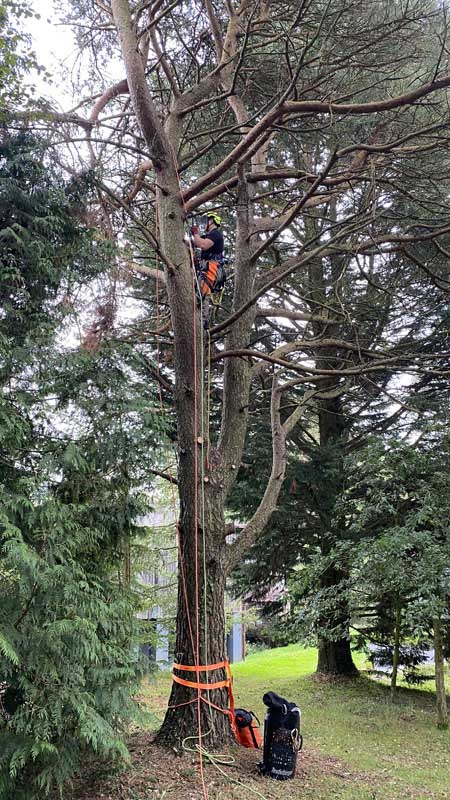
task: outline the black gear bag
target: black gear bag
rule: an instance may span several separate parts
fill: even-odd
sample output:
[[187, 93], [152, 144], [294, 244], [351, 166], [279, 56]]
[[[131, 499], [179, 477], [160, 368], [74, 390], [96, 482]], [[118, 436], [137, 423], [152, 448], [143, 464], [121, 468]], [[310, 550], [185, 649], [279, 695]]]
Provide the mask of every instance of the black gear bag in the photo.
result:
[[300, 731], [301, 712], [295, 703], [289, 702], [273, 692], [267, 692], [263, 697], [263, 702], [268, 708], [265, 717], [264, 728], [263, 761], [259, 766], [260, 771], [264, 774], [278, 780], [286, 780], [295, 776], [297, 755], [301, 748], [303, 740]]

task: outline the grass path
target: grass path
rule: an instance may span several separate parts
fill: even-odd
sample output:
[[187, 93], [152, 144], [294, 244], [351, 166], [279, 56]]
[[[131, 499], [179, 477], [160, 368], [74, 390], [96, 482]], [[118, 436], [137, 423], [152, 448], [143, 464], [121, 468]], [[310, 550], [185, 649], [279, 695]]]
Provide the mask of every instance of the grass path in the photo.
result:
[[[252, 709], [262, 720], [264, 713], [262, 694], [271, 689], [298, 703], [302, 711], [302, 732], [304, 736], [304, 750], [299, 756], [296, 780], [280, 783], [259, 776], [255, 768], [261, 756], [256, 751], [233, 747], [236, 765], [227, 769], [228, 775], [242, 784], [224, 781], [212, 766], [206, 769], [210, 800], [250, 800], [262, 794], [266, 800], [427, 800], [450, 800], [450, 731], [439, 731], [434, 725], [434, 694], [430, 691], [401, 689], [396, 705], [391, 704], [388, 686], [363, 676], [352, 682], [326, 682], [315, 678], [316, 650], [290, 646], [249, 656], [245, 662], [233, 667], [236, 704]], [[98, 775], [93, 782], [82, 779], [72, 796], [76, 800], [201, 800], [196, 760], [189, 755], [180, 758], [153, 745], [151, 731], [137, 731], [131, 739], [132, 765], [127, 773], [106, 780]], [[161, 718], [170, 687], [170, 676], [164, 675], [144, 684], [142, 698], [147, 709], [154, 714], [154, 726]]]

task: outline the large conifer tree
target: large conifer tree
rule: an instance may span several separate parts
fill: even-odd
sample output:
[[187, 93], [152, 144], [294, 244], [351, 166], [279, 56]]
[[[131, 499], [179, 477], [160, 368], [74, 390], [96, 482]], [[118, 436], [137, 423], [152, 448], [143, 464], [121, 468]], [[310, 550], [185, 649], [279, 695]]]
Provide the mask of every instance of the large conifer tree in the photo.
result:
[[[450, 84], [448, 56], [439, 43], [447, 36], [447, 19], [433, 2], [328, 3], [317, 0], [301, 4], [275, 0], [244, 0], [238, 4], [204, 1], [151, 4], [112, 0], [111, 6], [73, 2], [68, 15], [77, 26], [82, 16], [81, 36], [95, 51], [89, 98], [67, 114], [46, 111], [46, 121], [58, 131], [51, 144], [68, 167], [93, 168], [99, 178], [95, 214], [100, 230], [119, 239], [122, 276], [134, 275], [149, 298], [162, 300], [167, 317], [134, 325], [129, 335], [137, 351], [150, 360], [168, 406], [175, 409], [178, 433], [181, 557], [187, 590], [180, 584], [176, 650], [187, 665], [221, 661], [224, 654], [223, 592], [226, 578], [261, 534], [276, 507], [285, 472], [285, 441], [313, 401], [319, 404], [324, 444], [337, 440], [342, 384], [367, 381], [373, 374], [392, 374], [411, 354], [408, 337], [398, 349], [398, 332], [392, 324], [385, 339], [373, 336], [363, 348], [357, 332], [366, 307], [365, 322], [379, 313], [371, 290], [385, 280], [385, 258], [391, 271], [395, 255], [433, 280], [437, 270], [421, 259], [420, 244], [428, 240], [442, 268], [448, 257], [447, 198], [436, 215], [415, 218], [409, 229], [401, 202], [420, 181], [436, 181], [431, 157], [445, 161], [448, 120], [442, 93]], [[209, 420], [201, 365], [204, 353], [193, 291], [193, 270], [185, 233], [189, 213], [220, 206], [235, 244], [233, 295], [221, 320], [211, 331], [215, 392]], [[271, 406], [272, 466], [252, 517], [232, 540], [227, 539], [226, 510], [239, 465], [245, 456], [249, 411], [262, 378]], [[160, 739], [173, 743], [197, 729], [196, 693], [176, 683]], [[280, 333], [269, 353], [257, 332], [261, 316], [270, 321], [285, 314], [294, 328]], [[209, 742], [220, 744], [230, 732], [225, 716], [213, 711], [215, 726]], [[110, 54], [123, 70], [109, 85], [104, 77]], [[360, 291], [360, 303], [346, 308], [347, 288], [352, 281]], [[411, 166], [409, 187], [399, 180], [399, 165]], [[204, 554], [205, 574], [196, 574], [197, 554]], [[209, 729], [209, 710], [203, 702], [200, 718]], [[68, 152], [61, 153], [60, 126], [68, 143]], [[208, 448], [200, 431], [215, 431]], [[310, 221], [314, 209], [319, 211], [318, 231]], [[98, 63], [106, 64], [99, 82]], [[224, 706], [226, 697], [211, 696]], [[391, 196], [398, 198], [394, 214]]]

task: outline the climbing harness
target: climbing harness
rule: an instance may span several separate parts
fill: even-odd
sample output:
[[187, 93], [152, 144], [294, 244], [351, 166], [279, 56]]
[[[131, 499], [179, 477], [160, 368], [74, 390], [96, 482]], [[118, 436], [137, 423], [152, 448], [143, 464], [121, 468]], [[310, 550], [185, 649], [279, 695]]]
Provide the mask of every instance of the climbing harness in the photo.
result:
[[217, 308], [221, 306], [226, 284], [227, 276], [224, 264], [229, 262], [224, 258], [207, 260], [196, 258], [194, 262], [195, 266], [197, 303], [201, 308], [202, 329], [206, 331], [210, 328], [211, 321], [215, 316]]
[[301, 712], [295, 703], [289, 702], [274, 692], [267, 692], [263, 697], [263, 701], [268, 708], [265, 716], [264, 731], [263, 762], [259, 765], [260, 772], [277, 780], [286, 780], [294, 777], [296, 768], [297, 756], [302, 747], [303, 740], [300, 731]]
[[226, 259], [222, 258], [206, 260], [199, 258], [195, 258], [195, 269], [199, 281], [202, 298], [209, 294], [220, 294], [224, 288], [227, 278], [227, 274], [225, 270]]

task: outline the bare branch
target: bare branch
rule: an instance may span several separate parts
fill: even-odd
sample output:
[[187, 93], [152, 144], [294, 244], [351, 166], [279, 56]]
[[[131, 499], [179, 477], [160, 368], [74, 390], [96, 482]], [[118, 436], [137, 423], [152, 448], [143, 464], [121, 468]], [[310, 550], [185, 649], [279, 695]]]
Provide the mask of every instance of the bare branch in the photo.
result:
[[[149, 471], [150, 473], [158, 476], [166, 480], [172, 484], [176, 486], [178, 486], [178, 480], [173, 476], [166, 473], [165, 472], [154, 469], [150, 469]], [[162, 588], [167, 588], [167, 586], [163, 586], [165, 587], [159, 587]]]
[[148, 267], [147, 266], [134, 263], [135, 262], [125, 261], [122, 267], [132, 272], [136, 272], [145, 276], [152, 277], [164, 284], [166, 283], [166, 276], [163, 270], [156, 269]]
[[111, 87], [102, 94], [92, 108], [89, 120], [93, 126], [97, 122], [99, 115], [109, 102], [122, 94], [129, 94], [128, 80], [123, 79]]
[[171, 163], [171, 157], [170, 148], [165, 135], [147, 84], [143, 62], [139, 52], [137, 39], [133, 29], [129, 5], [127, 0], [111, 0], [111, 7], [115, 24], [119, 35], [129, 88], [134, 110], [147, 145], [156, 170], [160, 171], [163, 166]]
[[445, 76], [437, 80], [426, 84], [413, 91], [387, 100], [359, 104], [329, 103], [318, 101], [281, 101], [270, 109], [266, 114], [228, 154], [225, 158], [208, 173], [194, 183], [184, 194], [185, 200], [189, 200], [227, 171], [240, 159], [244, 157], [260, 135], [286, 114], [297, 116], [325, 114], [330, 115], [367, 115], [412, 105], [418, 100], [432, 93], [450, 86], [450, 76]]
[[286, 437], [293, 429], [301, 417], [305, 408], [316, 393], [315, 389], [307, 390], [294, 411], [282, 425], [280, 418], [280, 412], [281, 396], [285, 386], [280, 387], [278, 383], [279, 375], [274, 372], [271, 399], [272, 456], [272, 469], [264, 495], [255, 513], [232, 544], [228, 545], [227, 569], [229, 574], [237, 566], [264, 529], [276, 507], [284, 478], [286, 466]]
[[271, 403], [272, 451], [272, 468], [270, 477], [266, 486], [265, 492], [260, 504], [255, 513], [246, 525], [236, 540], [228, 546], [227, 557], [227, 570], [229, 574], [237, 565], [264, 528], [275, 508], [283, 482], [286, 466], [285, 440], [286, 435], [281, 424], [280, 413], [281, 392], [278, 386], [278, 376], [275, 372], [273, 377]]

